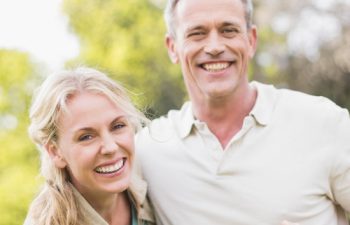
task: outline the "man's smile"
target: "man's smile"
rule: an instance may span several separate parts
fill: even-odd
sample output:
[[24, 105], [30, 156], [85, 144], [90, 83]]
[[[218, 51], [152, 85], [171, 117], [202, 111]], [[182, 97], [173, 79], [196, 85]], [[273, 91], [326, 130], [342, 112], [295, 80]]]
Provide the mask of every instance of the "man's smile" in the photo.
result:
[[223, 70], [227, 68], [234, 63], [232, 62], [212, 62], [210, 63], [206, 63], [200, 64], [200, 67], [209, 72], [218, 72]]

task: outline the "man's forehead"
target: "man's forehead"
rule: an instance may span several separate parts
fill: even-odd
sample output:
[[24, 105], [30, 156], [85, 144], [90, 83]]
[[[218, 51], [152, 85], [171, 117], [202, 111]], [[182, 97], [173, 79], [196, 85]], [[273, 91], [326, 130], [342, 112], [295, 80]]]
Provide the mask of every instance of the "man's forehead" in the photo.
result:
[[245, 16], [245, 12], [243, 3], [239, 0], [183, 0], [179, 2], [175, 10], [175, 17], [180, 18], [188, 18], [195, 19], [203, 14], [209, 19], [219, 16], [220, 17], [229, 16], [229, 15], [236, 16]]

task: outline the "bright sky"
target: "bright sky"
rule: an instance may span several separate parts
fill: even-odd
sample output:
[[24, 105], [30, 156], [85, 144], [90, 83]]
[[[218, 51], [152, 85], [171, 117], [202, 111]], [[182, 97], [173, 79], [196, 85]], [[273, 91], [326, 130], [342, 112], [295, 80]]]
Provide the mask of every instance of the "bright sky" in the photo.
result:
[[47, 66], [51, 70], [62, 69], [64, 61], [73, 58], [79, 54], [79, 44], [77, 39], [73, 34], [69, 32], [68, 23], [67, 19], [61, 11], [61, 6], [62, 0], [0, 0], [0, 48], [13, 49], [19, 50], [30, 53], [34, 60]]

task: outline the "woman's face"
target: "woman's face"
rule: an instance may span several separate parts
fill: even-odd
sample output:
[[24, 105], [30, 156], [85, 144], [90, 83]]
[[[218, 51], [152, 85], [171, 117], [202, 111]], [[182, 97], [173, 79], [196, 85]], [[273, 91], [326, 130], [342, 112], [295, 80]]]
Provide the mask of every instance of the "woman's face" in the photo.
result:
[[48, 147], [50, 154], [54, 156], [54, 161], [56, 166], [62, 168], [67, 168], [73, 185], [86, 197], [109, 193], [118, 193], [124, 191], [129, 185], [134, 152], [134, 129], [130, 123], [128, 117], [124, 111], [112, 102], [104, 95], [85, 92], [73, 96], [68, 101], [68, 113], [62, 114], [58, 121], [58, 138], [57, 145]]

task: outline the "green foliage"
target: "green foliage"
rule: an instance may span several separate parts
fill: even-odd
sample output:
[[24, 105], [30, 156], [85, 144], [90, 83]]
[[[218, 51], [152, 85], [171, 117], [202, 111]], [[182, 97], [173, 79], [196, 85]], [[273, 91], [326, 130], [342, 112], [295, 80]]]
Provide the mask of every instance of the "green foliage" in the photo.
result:
[[17, 104], [22, 104], [24, 88], [25, 86], [24, 84], [28, 78], [28, 75], [32, 70], [29, 65], [29, 59], [27, 55], [22, 53], [9, 51], [10, 50], [0, 50], [0, 71], [1, 75], [0, 80], [0, 113], [17, 111], [18, 109], [23, 110], [23, 106]]
[[34, 180], [38, 173], [38, 161], [36, 157], [37, 154], [26, 132], [28, 124], [28, 110], [31, 90], [30, 89], [34, 69], [27, 54], [8, 50], [0, 50], [0, 124], [0, 141], [1, 145], [0, 152], [0, 197], [1, 201], [0, 208], [0, 225], [22, 224], [30, 201], [31, 201], [35, 192], [37, 192], [39, 182]]
[[135, 99], [141, 106], [158, 115], [166, 113], [171, 108], [177, 108], [182, 104], [185, 94], [182, 82], [182, 78], [178, 69], [172, 66], [168, 58], [164, 42], [165, 27], [162, 17], [162, 10], [150, 2], [143, 0], [122, 1], [100, 0], [66, 0], [64, 9], [69, 16], [72, 29], [81, 40], [81, 53], [78, 59], [69, 64], [81, 64], [81, 63], [106, 70], [110, 75], [123, 84], [136, 95]]

